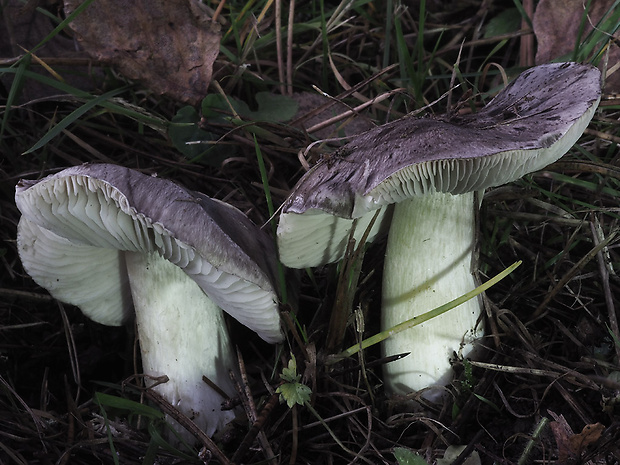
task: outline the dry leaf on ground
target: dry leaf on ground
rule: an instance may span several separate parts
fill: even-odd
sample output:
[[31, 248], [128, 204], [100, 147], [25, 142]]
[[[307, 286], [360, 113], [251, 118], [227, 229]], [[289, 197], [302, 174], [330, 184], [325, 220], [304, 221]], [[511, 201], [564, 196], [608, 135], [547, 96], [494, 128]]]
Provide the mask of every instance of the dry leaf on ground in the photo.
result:
[[[549, 62], [572, 51], [575, 46], [579, 29], [584, 13], [584, 0], [564, 0], [560, 2], [556, 0], [540, 0], [536, 9], [533, 19], [534, 30], [537, 42], [536, 64], [541, 64]], [[587, 35], [612, 5], [615, 0], [591, 0], [588, 18], [586, 22], [583, 37]], [[620, 90], [620, 71], [607, 78], [606, 85], [606, 91], [613, 92]], [[608, 67], [610, 68], [620, 61], [620, 48], [612, 42], [609, 54]], [[614, 36], [620, 39], [620, 32]]]
[[[97, 60], [112, 65], [128, 78], [140, 80], [157, 94], [165, 94], [175, 99], [192, 104], [197, 104], [206, 95], [212, 75], [212, 66], [219, 52], [220, 33], [218, 24], [212, 22], [199, 3], [193, 0], [152, 0], [148, 1], [108, 0], [99, 0], [94, 2], [70, 24], [86, 51]], [[65, 9], [67, 16], [81, 4], [83, 0], [65, 0]]]
[[581, 433], [574, 434], [563, 415], [557, 415], [552, 412], [548, 412], [556, 419], [549, 424], [555, 438], [558, 449], [558, 463], [566, 464], [577, 463], [581, 456], [588, 446], [596, 443], [600, 438], [605, 428], [601, 423], [589, 424], [583, 428]]
[[[17, 59], [32, 50], [50, 34], [57, 24], [53, 19], [40, 13], [37, 9], [37, 2], [25, 2], [18, 0], [5, 0], [0, 8], [0, 58], [3, 67], [13, 65]], [[37, 58], [44, 62], [67, 83], [84, 91], [90, 91], [96, 89], [102, 73], [97, 69], [87, 66], [89, 59], [83, 51], [76, 51], [74, 40], [63, 34], [58, 34], [35, 51]], [[34, 79], [28, 79], [21, 89], [18, 102], [25, 102], [58, 94], [57, 90]], [[29, 70], [49, 77], [50, 73], [33, 60]], [[0, 78], [0, 82], [8, 89], [12, 86], [14, 74], [3, 74]]]

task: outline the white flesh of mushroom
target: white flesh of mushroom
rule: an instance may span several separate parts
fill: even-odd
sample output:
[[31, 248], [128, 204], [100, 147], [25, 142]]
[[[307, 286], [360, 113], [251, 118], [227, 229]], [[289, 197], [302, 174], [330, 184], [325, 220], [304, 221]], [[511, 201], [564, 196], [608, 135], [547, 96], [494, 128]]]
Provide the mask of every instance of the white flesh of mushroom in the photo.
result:
[[[221, 410], [222, 395], [203, 381], [203, 375], [230, 397], [235, 394], [229, 373], [236, 365], [222, 312], [223, 304], [240, 321], [258, 332], [268, 342], [278, 342], [282, 338], [274, 292], [267, 284], [264, 289], [251, 281], [257, 273], [248, 272], [240, 277], [215, 266], [201, 257], [196, 249], [178, 240], [162, 225], [137, 212], [122, 193], [109, 183], [81, 174], [81, 170], [98, 169], [94, 167], [68, 169], [79, 174], [65, 175], [40, 184], [26, 182], [17, 188], [16, 201], [22, 213], [18, 236], [20, 255], [25, 268], [37, 283], [46, 288], [59, 300], [79, 306], [87, 316], [102, 324], [121, 325], [131, 312], [132, 300], [136, 315], [144, 372], [148, 376], [168, 375], [169, 381], [155, 388], [162, 396], [190, 418], [207, 434], [211, 435], [234, 417], [234, 412]], [[178, 188], [174, 193], [180, 199], [179, 208], [188, 208], [198, 204], [188, 202]], [[205, 215], [201, 208], [196, 208], [196, 215]], [[201, 288], [210, 290], [211, 299]], [[200, 230], [201, 234], [208, 236], [209, 231]], [[223, 247], [214, 241], [213, 248]]]
[[[596, 111], [600, 97], [600, 72], [592, 66], [573, 63], [552, 63], [527, 70], [476, 114], [442, 118], [413, 118], [409, 116], [363, 133], [333, 154], [330, 163], [318, 164], [300, 180], [282, 209], [278, 231], [280, 260], [290, 267], [311, 266], [341, 260], [355, 218], [360, 220], [354, 233], [358, 238], [364, 230], [362, 222], [377, 209], [395, 203], [390, 230], [383, 282], [383, 326], [384, 330], [445, 303], [475, 288], [471, 272], [471, 253], [474, 239], [473, 220], [476, 207], [471, 192], [501, 185], [543, 168], [564, 155], [582, 134]], [[448, 384], [452, 374], [449, 360], [454, 351], [466, 356], [473, 340], [483, 330], [475, 325], [481, 308], [475, 299], [424, 325], [391, 337], [385, 342], [384, 353], [388, 356], [411, 351], [407, 358], [386, 365], [386, 386], [391, 392], [404, 394], [432, 385]], [[331, 228], [319, 233], [298, 218], [308, 213]], [[331, 223], [320, 215], [337, 217]], [[453, 198], [436, 192], [456, 194]], [[440, 341], [430, 334], [438, 334]]]
[[[157, 254], [126, 253], [126, 261], [136, 316], [144, 372], [151, 376], [167, 375], [169, 379], [166, 383], [157, 385], [154, 389], [180, 411], [190, 418], [210, 437], [236, 416], [232, 410], [222, 411], [221, 404], [225, 399], [202, 379], [204, 375], [230, 397], [235, 393], [228, 373], [235, 365], [228, 334], [222, 312], [180, 268]], [[147, 386], [154, 382], [147, 380]]]
[[[151, 377], [168, 376], [168, 381], [153, 388], [207, 434], [211, 435], [235, 417], [234, 412], [220, 409], [224, 398], [203, 380], [203, 375], [230, 397], [235, 393], [229, 374], [235, 365], [232, 348], [221, 309], [211, 301], [195, 282], [178, 267], [155, 253], [123, 252], [77, 244], [44, 229], [22, 217], [18, 229], [18, 240], [21, 260], [30, 275], [58, 299], [80, 307], [86, 316], [102, 324], [118, 325], [123, 321], [122, 309], [129, 306], [131, 301], [118, 287], [124, 274], [120, 268], [126, 263], [136, 316], [142, 360], [143, 370], [147, 377], [147, 385], [152, 385]], [[184, 439], [191, 442], [191, 437], [184, 429], [175, 428]], [[96, 273], [98, 286], [93, 286], [93, 277]], [[94, 292], [103, 297], [93, 299]], [[49, 272], [53, 263], [53, 273]]]
[[[476, 285], [471, 271], [475, 223], [474, 193], [458, 195], [436, 193], [404, 201], [396, 205], [389, 234], [383, 277], [382, 312], [382, 331], [446, 303], [474, 289]], [[450, 360], [456, 350], [462, 356], [467, 356], [474, 347], [473, 342], [483, 334], [483, 326], [476, 323], [480, 316], [480, 306], [477, 299], [472, 299], [442, 315], [413, 328], [391, 336], [384, 342], [383, 349], [385, 355], [409, 353], [405, 358], [386, 364], [384, 368], [386, 389], [391, 393], [402, 395], [428, 387], [447, 385], [451, 379]], [[430, 399], [438, 399], [443, 391], [429, 390], [425, 396]]]

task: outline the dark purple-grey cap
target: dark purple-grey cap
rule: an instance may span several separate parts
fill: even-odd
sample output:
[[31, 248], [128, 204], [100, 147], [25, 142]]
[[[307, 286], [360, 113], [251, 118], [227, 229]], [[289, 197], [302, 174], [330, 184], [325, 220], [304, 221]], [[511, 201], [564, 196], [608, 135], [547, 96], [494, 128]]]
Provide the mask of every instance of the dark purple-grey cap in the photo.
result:
[[601, 93], [600, 72], [593, 66], [574, 63], [553, 63], [532, 68], [522, 73], [479, 112], [462, 116], [413, 118], [408, 116], [363, 133], [311, 169], [297, 184], [283, 206], [278, 229], [278, 248], [281, 260], [285, 265], [296, 268], [315, 266], [341, 259], [355, 219], [355, 238], [359, 239], [373, 216], [378, 215], [369, 237], [370, 241], [389, 226], [390, 205], [412, 197], [434, 192], [461, 194], [504, 184], [547, 166], [567, 152], [585, 130], [597, 107]]
[[123, 257], [124, 252], [157, 253], [181, 268], [218, 306], [270, 343], [282, 341], [277, 294], [274, 287], [276, 271], [275, 248], [270, 238], [236, 208], [168, 181], [115, 165], [93, 164], [72, 167], [38, 181], [20, 181], [16, 189], [16, 203], [23, 215], [19, 228], [18, 243], [24, 267], [35, 280], [60, 300], [77, 305], [91, 318], [104, 324], [119, 325], [131, 314], [131, 297]]

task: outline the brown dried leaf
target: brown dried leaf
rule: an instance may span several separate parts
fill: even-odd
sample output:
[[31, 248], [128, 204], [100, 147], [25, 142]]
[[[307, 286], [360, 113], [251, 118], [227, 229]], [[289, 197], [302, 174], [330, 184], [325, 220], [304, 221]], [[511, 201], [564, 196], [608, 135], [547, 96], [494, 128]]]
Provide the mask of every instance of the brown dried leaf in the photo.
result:
[[580, 434], [576, 434], [569, 438], [569, 444], [573, 452], [578, 456], [579, 456], [585, 451], [588, 446], [597, 442], [600, 438], [605, 427], [599, 423], [586, 425]]
[[[48, 17], [37, 10], [39, 1], [4, 0], [0, 9], [0, 58], [3, 67], [11, 64], [20, 56], [24, 55], [26, 50], [30, 51], [47, 37], [57, 24]], [[102, 73], [87, 66], [89, 59], [84, 52], [75, 50], [75, 42], [64, 34], [58, 34], [35, 51], [36, 56], [48, 65], [69, 84], [86, 91], [95, 89], [99, 78]], [[46, 97], [58, 94], [57, 90], [34, 79], [27, 79], [21, 93], [20, 102]], [[0, 80], [8, 89], [12, 85], [13, 75], [3, 74]], [[38, 66], [31, 66], [29, 71], [49, 76], [49, 72]]]
[[551, 411], [549, 412], [554, 418], [556, 420], [549, 424], [555, 438], [558, 451], [558, 463], [567, 464], [576, 462], [577, 458], [572, 450], [570, 446], [570, 437], [575, 436], [570, 426], [562, 415], [557, 415]]
[[[584, 12], [584, 0], [540, 0], [536, 9], [533, 19], [534, 32], [537, 40], [536, 64], [543, 64], [568, 53], [574, 49], [579, 29]], [[591, 0], [583, 38], [592, 30], [592, 25], [597, 23], [615, 0]], [[612, 92], [620, 88], [620, 73], [615, 73], [609, 77], [606, 83], [606, 90]], [[609, 56], [609, 67], [620, 61], [620, 48], [612, 43]], [[620, 33], [614, 36], [620, 39]]]
[[575, 434], [562, 415], [557, 415], [550, 411], [549, 413], [554, 417], [555, 421], [551, 422], [550, 426], [555, 438], [558, 449], [558, 463], [568, 464], [577, 462], [587, 447], [597, 442], [600, 438], [605, 427], [599, 423], [586, 425], [583, 429], [581, 433]]
[[[143, 81], [145, 85], [158, 94], [166, 94], [175, 99], [195, 105], [206, 95], [212, 74], [212, 66], [219, 52], [220, 33], [218, 24], [212, 22], [198, 2], [191, 0], [96, 0], [69, 25], [76, 33], [81, 43], [88, 53], [96, 59], [116, 67], [123, 74], [129, 78]], [[65, 0], [65, 11], [67, 15], [77, 8], [84, 0]]]

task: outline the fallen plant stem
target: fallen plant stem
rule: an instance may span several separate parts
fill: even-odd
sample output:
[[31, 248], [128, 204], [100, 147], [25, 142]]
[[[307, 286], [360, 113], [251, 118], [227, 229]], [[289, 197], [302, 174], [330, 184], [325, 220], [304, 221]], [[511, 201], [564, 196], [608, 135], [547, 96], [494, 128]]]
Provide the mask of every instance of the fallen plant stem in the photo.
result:
[[365, 247], [368, 236], [373, 227], [381, 210], [377, 210], [362, 236], [357, 244], [353, 236], [357, 225], [357, 220], [354, 220], [353, 226], [350, 233], [346, 248], [345, 257], [341, 262], [341, 269], [339, 275], [335, 300], [331, 314], [326, 341], [326, 349], [328, 353], [333, 352], [336, 348], [341, 349], [348, 321], [351, 314], [354, 298], [358, 288], [358, 282], [365, 251]]
[[612, 232], [607, 238], [596, 246], [576, 263], [557, 283], [552, 290], [548, 293], [543, 301], [531, 315], [530, 320], [531, 321], [539, 317], [546, 309], [548, 304], [555, 296], [577, 273], [580, 270], [603, 249], [609, 245], [616, 236], [616, 232]]
[[232, 463], [239, 463], [251, 446], [272, 412], [276, 405], [278, 405], [279, 398], [279, 394], [272, 394], [262, 409], [246, 435], [232, 457]]
[[325, 361], [326, 365], [334, 364], [388, 338], [393, 335], [414, 327], [442, 314], [469, 300], [485, 291], [507, 276], [519, 266], [522, 262], [518, 261], [495, 276], [473, 290], [445, 304], [416, 317], [412, 318], [370, 337], [338, 354], [330, 357]]
[[312, 406], [309, 402], [305, 402], [304, 406], [313, 414], [334, 440], [342, 450], [356, 458], [360, 458], [367, 463], [372, 463], [357, 453], [346, 447], [327, 424], [326, 422]]
[[[620, 331], [610, 284], [610, 268], [613, 273], [613, 268], [611, 268], [611, 260], [608, 249], [600, 249], [597, 254], [597, 259], [599, 271], [601, 278], [601, 283], [608, 312], [609, 324], [609, 330], [614, 335], [614, 339], [620, 338]], [[590, 224], [593, 241], [596, 246], [600, 244], [603, 234], [600, 222], [596, 216]], [[620, 346], [614, 344], [616, 355], [620, 360]]]
[[[255, 134], [253, 136], [255, 149], [265, 197], [267, 203], [270, 219], [269, 221], [275, 238], [277, 226], [274, 215], [275, 213], [273, 202], [269, 185], [269, 180], [263, 156]], [[285, 272], [283, 266], [279, 260], [277, 262], [277, 270], [280, 298], [282, 304], [286, 304], [288, 301]]]
[[147, 389], [145, 392], [148, 398], [149, 398], [159, 406], [164, 412], [170, 416], [202, 442], [204, 446], [208, 449], [219, 462], [224, 465], [234, 465], [219, 448], [211, 438], [207, 435], [190, 419], [181, 413], [165, 399], [156, 392], [151, 389]]
[[546, 427], [550, 420], [546, 417], [543, 417], [538, 423], [532, 434], [532, 435], [519, 459], [517, 465], [523, 465], [529, 462], [530, 455], [536, 442], [538, 441], [542, 433]]

